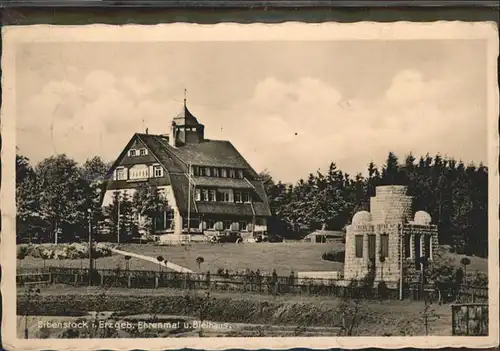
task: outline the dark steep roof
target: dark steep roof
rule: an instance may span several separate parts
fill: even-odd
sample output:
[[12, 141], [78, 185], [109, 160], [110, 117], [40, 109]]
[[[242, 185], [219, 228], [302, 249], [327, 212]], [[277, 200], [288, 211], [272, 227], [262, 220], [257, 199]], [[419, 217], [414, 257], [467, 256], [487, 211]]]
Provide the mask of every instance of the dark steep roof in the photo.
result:
[[138, 134], [138, 136], [148, 148], [158, 159], [165, 169], [170, 173], [174, 172], [178, 172], [182, 173], [187, 172], [187, 169], [183, 163], [174, 156], [169, 153], [165, 147], [164, 137], [158, 135], [142, 134]]
[[[158, 135], [136, 133], [129, 142], [111, 169], [110, 174], [133, 141], [137, 138], [147, 147], [150, 152], [165, 169], [167, 178], [163, 180], [164, 184], [171, 184], [176, 204], [183, 216], [188, 212], [188, 164], [206, 166], [236, 168], [244, 169], [251, 178], [257, 177], [257, 174], [229, 141], [205, 140], [197, 144], [189, 144], [173, 148], [164, 136]], [[193, 177], [193, 183], [197, 186], [208, 186], [247, 189], [254, 189], [260, 200], [250, 204], [225, 203], [221, 202], [196, 202], [193, 193], [191, 197], [190, 209], [192, 214], [201, 213], [223, 214], [239, 216], [253, 216], [254, 212], [256, 216], [270, 216], [271, 214], [266, 194], [263, 185], [258, 179], [213, 178], [209, 177]], [[119, 188], [115, 181], [110, 184], [109, 189]]]
[[[177, 206], [179, 210], [183, 215], [188, 213], [188, 198], [189, 186], [188, 188], [189, 181], [187, 175], [175, 174], [170, 175], [173, 193], [176, 201]], [[189, 211], [192, 213], [196, 213], [198, 208], [195, 199], [194, 194], [191, 194], [190, 202], [191, 202]]]
[[187, 164], [190, 163], [194, 165], [220, 167], [227, 167], [247, 169], [254, 173], [255, 173], [251, 167], [233, 145], [230, 141], [212, 140], [205, 140], [196, 144], [187, 144], [176, 148], [170, 147], [170, 151], [176, 155]]

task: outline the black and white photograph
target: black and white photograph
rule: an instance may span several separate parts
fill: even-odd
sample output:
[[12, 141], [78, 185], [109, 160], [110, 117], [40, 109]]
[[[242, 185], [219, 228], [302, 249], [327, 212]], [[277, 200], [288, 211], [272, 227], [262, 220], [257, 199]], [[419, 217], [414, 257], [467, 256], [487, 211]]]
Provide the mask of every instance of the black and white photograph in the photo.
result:
[[422, 346], [491, 345], [498, 341], [498, 90], [497, 79], [498, 31], [492, 24], [422, 23], [311, 25], [294, 23], [277, 25], [52, 26], [4, 27], [2, 138], [2, 267], [9, 266], [1, 283], [4, 306], [3, 340], [14, 345], [47, 346], [79, 345], [80, 339], [99, 339], [99, 347], [118, 345], [130, 349], [136, 340], [171, 347], [178, 345], [259, 345], [304, 346], [363, 345], [362, 337], [374, 337], [374, 345]]

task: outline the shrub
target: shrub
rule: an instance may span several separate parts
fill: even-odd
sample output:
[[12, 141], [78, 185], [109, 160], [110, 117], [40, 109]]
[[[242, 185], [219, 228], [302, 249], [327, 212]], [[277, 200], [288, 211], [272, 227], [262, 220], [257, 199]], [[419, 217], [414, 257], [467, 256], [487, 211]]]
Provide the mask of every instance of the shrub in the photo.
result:
[[483, 287], [487, 287], [488, 285], [488, 275], [485, 273], [477, 271], [474, 275], [470, 280], [470, 284], [473, 286]]
[[26, 246], [18, 246], [17, 250], [17, 254], [16, 255], [17, 259], [24, 259], [27, 255], [28, 257], [29, 250], [30, 249]]
[[[88, 257], [88, 245], [77, 243], [71, 244], [45, 245], [18, 246], [18, 250], [17, 252], [18, 258], [29, 256], [34, 258], [51, 259], [56, 259], [60, 260], [65, 259], [79, 259]], [[111, 256], [112, 253], [110, 249], [107, 245], [98, 242], [93, 248], [93, 257], [96, 258]]]

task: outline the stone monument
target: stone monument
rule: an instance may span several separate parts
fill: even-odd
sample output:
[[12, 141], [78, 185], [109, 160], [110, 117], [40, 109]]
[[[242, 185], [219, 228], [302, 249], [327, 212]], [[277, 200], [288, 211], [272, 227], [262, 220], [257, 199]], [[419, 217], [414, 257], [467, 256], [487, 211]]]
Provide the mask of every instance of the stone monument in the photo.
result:
[[421, 267], [421, 257], [432, 260], [433, 250], [438, 244], [438, 231], [436, 225], [431, 224], [431, 217], [426, 211], [418, 211], [412, 216], [412, 198], [406, 195], [408, 189], [404, 186], [392, 186], [376, 186], [376, 196], [370, 198], [370, 212], [364, 211], [357, 212], [352, 219], [352, 224], [346, 228], [346, 242], [344, 272], [344, 279], [349, 280], [362, 278], [368, 273], [370, 265], [375, 268], [375, 281], [396, 282], [400, 281], [403, 260], [410, 261], [418, 271]]

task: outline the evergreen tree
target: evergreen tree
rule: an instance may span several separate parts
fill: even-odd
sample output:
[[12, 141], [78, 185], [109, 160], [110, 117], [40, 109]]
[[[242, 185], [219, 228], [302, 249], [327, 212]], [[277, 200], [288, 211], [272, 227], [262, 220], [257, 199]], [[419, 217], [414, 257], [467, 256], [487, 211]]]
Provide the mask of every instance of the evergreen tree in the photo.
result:
[[161, 194], [157, 187], [147, 185], [146, 183], [137, 188], [132, 198], [132, 204], [136, 217], [137, 218], [141, 217], [141, 222], [138, 224], [140, 229], [144, 230], [149, 234], [153, 234], [157, 228], [157, 220], [162, 219], [165, 211], [170, 211], [171, 209], [165, 196]]

